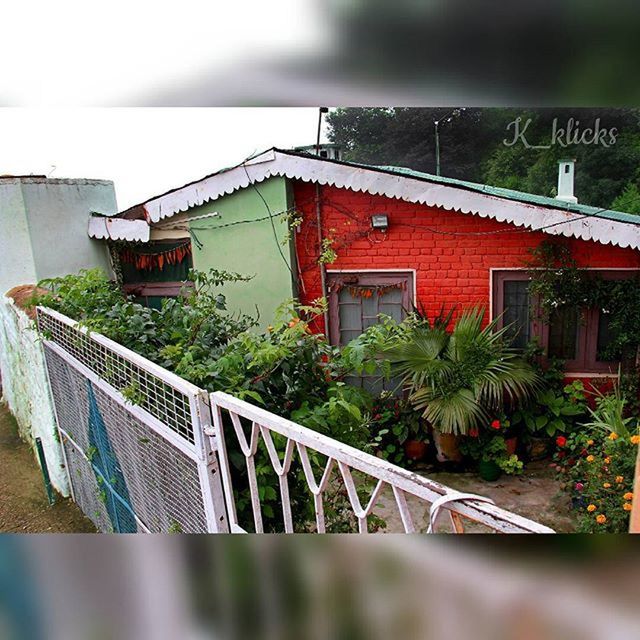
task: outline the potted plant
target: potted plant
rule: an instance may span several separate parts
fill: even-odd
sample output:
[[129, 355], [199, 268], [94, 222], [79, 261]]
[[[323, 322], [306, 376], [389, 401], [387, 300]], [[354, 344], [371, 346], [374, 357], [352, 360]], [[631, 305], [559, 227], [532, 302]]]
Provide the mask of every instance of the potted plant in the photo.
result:
[[413, 461], [418, 461], [424, 458], [428, 449], [428, 440], [426, 431], [422, 427], [419, 413], [415, 411], [411, 404], [405, 400], [397, 398], [390, 391], [383, 391], [375, 401], [369, 423], [369, 428], [372, 435], [373, 448], [379, 456], [396, 463], [402, 463], [406, 460]]
[[532, 460], [539, 460], [547, 457], [550, 453], [552, 440], [562, 434], [566, 434], [571, 431], [577, 420], [587, 415], [587, 406], [583, 382], [575, 381], [559, 390], [548, 388], [538, 393], [533, 402], [512, 414], [510, 424], [526, 428], [528, 457]]
[[407, 459], [415, 462], [423, 459], [427, 453], [428, 447], [428, 443], [423, 440], [413, 439], [409, 439], [404, 442], [404, 452]]
[[421, 324], [408, 333], [404, 341], [386, 350], [385, 354], [391, 363], [394, 374], [399, 375], [409, 393], [409, 400], [432, 427], [439, 461], [461, 460], [458, 445], [459, 436], [467, 434], [489, 420], [491, 415], [501, 411], [506, 401], [512, 406], [529, 398], [537, 388], [540, 380], [533, 368], [514, 350], [508, 346], [505, 335], [509, 327], [498, 328], [497, 319], [483, 327], [485, 309], [474, 308], [464, 311], [450, 333], [442, 325], [426, 326]]
[[510, 474], [522, 473], [523, 465], [516, 454], [510, 454], [507, 449], [505, 438], [500, 434], [486, 432], [475, 437], [469, 437], [462, 441], [460, 447], [462, 452], [476, 462], [479, 476], [485, 481], [496, 481], [503, 473]]

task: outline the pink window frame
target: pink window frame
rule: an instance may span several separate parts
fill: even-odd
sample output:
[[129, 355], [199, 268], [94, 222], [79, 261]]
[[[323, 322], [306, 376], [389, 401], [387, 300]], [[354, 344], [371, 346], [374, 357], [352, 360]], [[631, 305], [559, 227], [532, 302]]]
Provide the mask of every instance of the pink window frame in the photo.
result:
[[[566, 373], [605, 374], [616, 374], [619, 366], [619, 362], [606, 362], [596, 360], [599, 316], [599, 309], [586, 309], [580, 314], [575, 359], [565, 361], [565, 369]], [[492, 317], [498, 319], [497, 326], [503, 327], [501, 315], [504, 308], [504, 282], [516, 280], [521, 281], [527, 281], [531, 279], [527, 270], [512, 270], [507, 269], [492, 271]], [[543, 321], [541, 308], [539, 302], [533, 299], [533, 316], [531, 322], [531, 337], [538, 337], [546, 356], [549, 346], [549, 325]], [[630, 279], [639, 274], [640, 270], [630, 269], [611, 270], [603, 269], [593, 269], [603, 278], [612, 280], [617, 279]]]

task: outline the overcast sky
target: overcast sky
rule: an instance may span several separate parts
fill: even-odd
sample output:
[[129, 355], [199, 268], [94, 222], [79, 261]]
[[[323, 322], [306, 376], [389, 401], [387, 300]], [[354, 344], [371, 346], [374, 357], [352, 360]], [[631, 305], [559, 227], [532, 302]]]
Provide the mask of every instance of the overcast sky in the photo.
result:
[[0, 174], [42, 174], [60, 178], [98, 178], [114, 180], [119, 210], [227, 166], [232, 166], [253, 153], [274, 146], [285, 148], [315, 143], [318, 113], [317, 108], [154, 108], [60, 109], [0, 109]]
[[[32, 0], [28, 2], [3, 2], [0, 26], [0, 58], [3, 62], [0, 78], [0, 106], [107, 106], [130, 105], [132, 97], [152, 94], [158, 90], [176, 89], [183, 83], [203, 73], [235, 66], [244, 60], [252, 62], [300, 57], [326, 49], [330, 44], [326, 0], [277, 0], [273, 2], [258, 0], [235, 0], [231, 2], [212, 2], [208, 0], [182, 0], [178, 3], [153, 0], [111, 0], [107, 3], [67, 0], [55, 3], [48, 0]], [[225, 86], [218, 86], [219, 93], [225, 94]]]

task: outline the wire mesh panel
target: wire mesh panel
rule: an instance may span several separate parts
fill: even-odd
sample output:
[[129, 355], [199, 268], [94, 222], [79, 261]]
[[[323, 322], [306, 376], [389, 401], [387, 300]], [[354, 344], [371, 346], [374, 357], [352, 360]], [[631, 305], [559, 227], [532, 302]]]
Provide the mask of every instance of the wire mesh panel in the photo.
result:
[[[303, 531], [326, 532], [329, 519], [342, 525], [351, 523], [360, 533], [367, 533], [373, 526], [376, 530], [391, 531], [390, 522], [403, 532], [440, 531], [438, 516], [446, 513], [451, 531], [462, 534], [467, 522], [479, 523], [485, 530], [509, 533], [552, 533], [549, 528], [498, 507], [481, 497], [457, 492], [445, 486], [349, 446], [224, 393], [217, 392], [210, 395], [214, 422], [213, 432], [219, 442], [220, 459], [231, 532], [266, 531], [265, 520], [269, 521], [269, 529], [273, 529], [273, 502], [276, 497], [280, 528], [286, 532]], [[421, 527], [416, 518], [417, 506], [427, 507], [428, 523]], [[352, 519], [341, 516], [345, 508], [351, 511]], [[312, 504], [312, 512], [298, 507]], [[298, 496], [302, 484], [307, 496]], [[239, 491], [238, 483], [245, 483]], [[394, 508], [395, 516], [389, 512]]]
[[[100, 531], [133, 532], [217, 532], [226, 530], [226, 517], [216, 455], [203, 431], [211, 421], [205, 393], [176, 376], [101, 336], [81, 330], [69, 319], [48, 310], [38, 309], [38, 320], [45, 337], [44, 344], [48, 374], [74, 499]], [[118, 383], [138, 384], [135, 397], [127, 399]]]
[[200, 393], [200, 389], [133, 352], [96, 333], [91, 333], [68, 318], [51, 310], [38, 309], [38, 326], [46, 339], [57, 344], [80, 363], [109, 384], [134, 399], [137, 404], [189, 442], [194, 444], [195, 436], [192, 421], [191, 398]]

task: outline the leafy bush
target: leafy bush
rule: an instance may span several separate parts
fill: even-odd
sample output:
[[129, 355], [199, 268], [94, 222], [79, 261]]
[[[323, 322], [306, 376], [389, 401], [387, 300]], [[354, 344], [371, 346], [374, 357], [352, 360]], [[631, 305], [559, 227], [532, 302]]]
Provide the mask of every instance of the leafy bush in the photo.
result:
[[379, 397], [375, 399], [367, 427], [370, 434], [370, 440], [375, 454], [393, 463], [407, 466], [413, 462], [406, 458], [403, 445], [409, 438], [427, 442], [427, 434], [421, 421], [419, 413], [414, 410], [411, 404], [407, 401], [396, 397], [390, 392], [383, 392]]
[[[50, 291], [46, 294], [37, 294], [32, 302], [58, 311], [78, 321], [89, 329], [100, 333], [154, 361], [170, 369], [177, 370], [184, 361], [200, 365], [203, 359], [212, 358], [235, 337], [255, 324], [255, 320], [247, 316], [237, 316], [227, 313], [224, 295], [214, 290], [227, 282], [246, 280], [243, 275], [213, 270], [207, 273], [193, 271], [189, 273], [190, 285], [185, 287], [183, 297], [164, 299], [161, 309], [152, 309], [134, 302], [112, 283], [101, 269], [82, 270], [79, 274], [40, 281], [39, 286]], [[198, 385], [199, 367], [182, 366], [182, 376]]]
[[577, 427], [580, 418], [585, 418], [587, 411], [586, 396], [583, 383], [578, 380], [558, 390], [551, 388], [544, 389], [536, 395], [534, 400], [511, 414], [510, 420], [513, 428], [526, 428], [527, 433], [532, 436], [545, 436], [553, 437], [560, 433], [568, 433]]
[[505, 474], [518, 474], [523, 472], [523, 464], [516, 454], [508, 454], [506, 442], [503, 434], [496, 433], [499, 428], [491, 432], [491, 428], [483, 430], [474, 435], [466, 437], [461, 441], [460, 446], [461, 453], [475, 461], [494, 462]]

